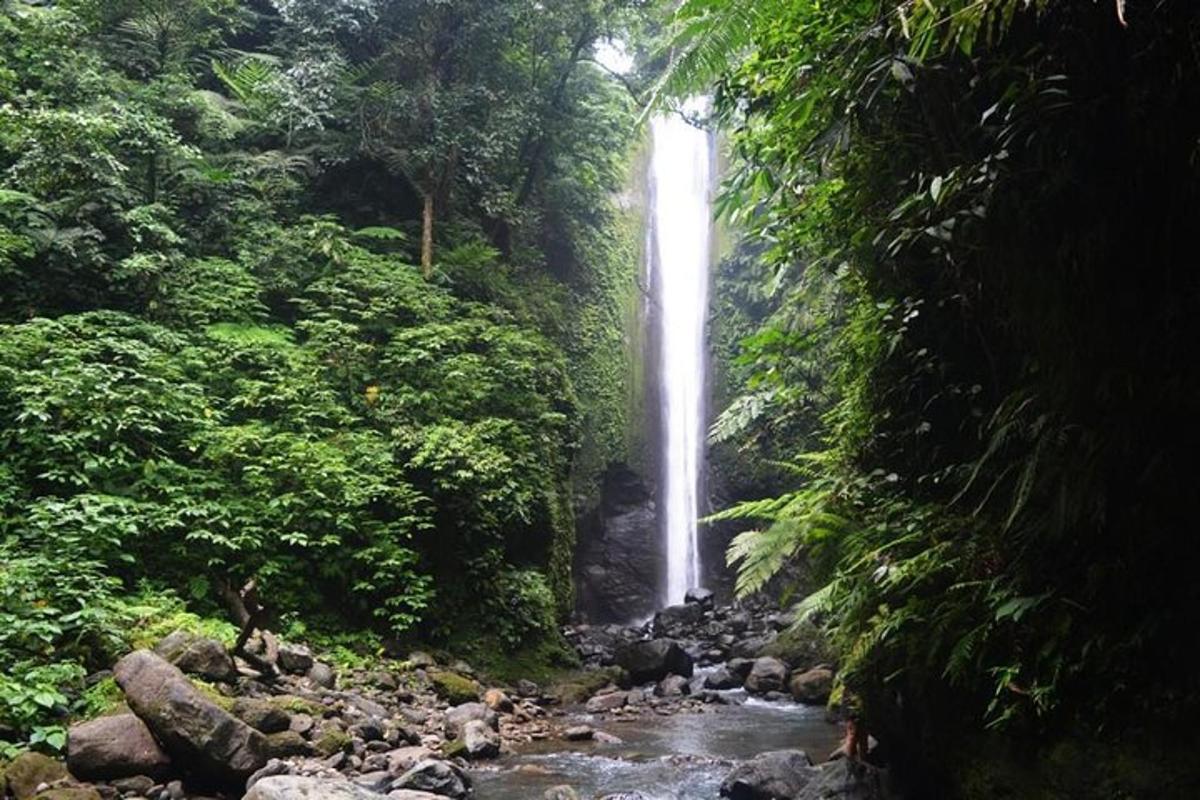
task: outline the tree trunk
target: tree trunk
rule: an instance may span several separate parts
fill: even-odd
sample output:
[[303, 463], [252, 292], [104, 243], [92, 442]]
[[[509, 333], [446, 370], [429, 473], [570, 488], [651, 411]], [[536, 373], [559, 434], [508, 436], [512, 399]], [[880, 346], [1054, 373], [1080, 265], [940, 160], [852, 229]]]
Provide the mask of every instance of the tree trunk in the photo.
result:
[[427, 279], [432, 278], [433, 260], [433, 235], [434, 213], [434, 198], [432, 192], [424, 195], [423, 224], [421, 258], [422, 275]]

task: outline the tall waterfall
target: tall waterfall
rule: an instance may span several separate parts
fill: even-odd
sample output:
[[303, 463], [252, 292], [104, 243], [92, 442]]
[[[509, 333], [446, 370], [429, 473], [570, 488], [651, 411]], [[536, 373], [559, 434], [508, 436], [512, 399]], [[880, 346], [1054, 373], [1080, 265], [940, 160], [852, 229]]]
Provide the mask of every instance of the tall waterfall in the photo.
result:
[[652, 121], [651, 185], [653, 194], [650, 225], [653, 248], [651, 255], [652, 284], [657, 289], [660, 389], [663, 411], [664, 532], [667, 569], [664, 598], [667, 604], [682, 603], [687, 589], [700, 584], [700, 558], [697, 535], [701, 470], [705, 441], [706, 346], [705, 342], [712, 235], [711, 210], [713, 145], [711, 135], [675, 114], [660, 116]]

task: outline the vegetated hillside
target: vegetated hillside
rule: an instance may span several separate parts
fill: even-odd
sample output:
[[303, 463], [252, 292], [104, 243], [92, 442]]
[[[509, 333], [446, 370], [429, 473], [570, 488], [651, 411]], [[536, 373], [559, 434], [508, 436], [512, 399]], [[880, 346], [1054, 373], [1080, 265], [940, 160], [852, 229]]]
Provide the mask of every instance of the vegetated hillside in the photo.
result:
[[1191, 537], [1194, 433], [1200, 386], [1194, 349], [1200, 287], [1192, 263], [1198, 210], [1197, 9], [1189, 3], [986, 2], [817, 4], [782, 1], [684, 3], [679, 56], [664, 89], [684, 91], [715, 77], [736, 169], [720, 203], [770, 261], [736, 271], [767, 320], [743, 345], [736, 378], [744, 389], [717, 424], [717, 435], [753, 460], [786, 449], [793, 468], [789, 491], [734, 508], [722, 517], [757, 522], [729, 551], [749, 592], [802, 557], [817, 567], [827, 586], [803, 606], [826, 620], [841, 648], [843, 692], [891, 751], [892, 763], [937, 796], [1193, 796], [1196, 777], [1186, 750], [1200, 693], [1182, 632], [1196, 629], [1198, 549]]
[[66, 0], [54, 4], [5, 2], [0, 13], [0, 617], [0, 729], [46, 741], [50, 711], [66, 702], [62, 689], [190, 608], [220, 618], [222, 596], [253, 577], [283, 629], [416, 636], [496, 655], [521, 646], [554, 657], [557, 619], [571, 607], [572, 497], [623, 451], [627, 430], [625, 321], [636, 272], [635, 237], [612, 197], [624, 185], [635, 114], [626, 88], [590, 61], [595, 42], [636, 22], [629, 3], [454, 2]]

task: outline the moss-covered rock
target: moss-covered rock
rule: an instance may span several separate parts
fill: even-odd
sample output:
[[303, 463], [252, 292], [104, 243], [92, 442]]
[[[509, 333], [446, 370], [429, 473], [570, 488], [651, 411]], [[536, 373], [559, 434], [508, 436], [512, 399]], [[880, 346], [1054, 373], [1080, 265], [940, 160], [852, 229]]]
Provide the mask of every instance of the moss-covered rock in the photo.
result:
[[582, 703], [610, 684], [626, 687], [630, 685], [629, 674], [624, 670], [616, 666], [593, 670], [581, 670], [564, 675], [550, 688], [549, 693], [565, 705], [572, 705]]
[[101, 800], [101, 796], [96, 789], [90, 786], [69, 786], [50, 789], [36, 795], [34, 800]]
[[283, 695], [269, 698], [266, 701], [276, 708], [289, 714], [306, 714], [318, 719], [324, 716], [327, 708], [319, 702], [292, 695]]
[[61, 762], [40, 753], [32, 752], [25, 752], [16, 757], [8, 766], [5, 773], [9, 793], [16, 800], [28, 800], [36, 795], [38, 787], [44, 784], [51, 785], [70, 779], [67, 767]]
[[[267, 753], [270, 758], [286, 758], [296, 756], [303, 756], [311, 754], [314, 748], [297, 731], [285, 730], [266, 735]], [[350, 737], [345, 737], [347, 741], [331, 751], [329, 755], [345, 747]], [[336, 738], [328, 743], [332, 746], [337, 745], [341, 740]]]
[[352, 744], [352, 739], [346, 732], [333, 728], [325, 728], [317, 737], [313, 743], [312, 749], [319, 757], [327, 757], [350, 748]]
[[480, 685], [474, 680], [453, 672], [438, 670], [428, 672], [434, 692], [442, 699], [454, 705], [479, 700], [481, 689]]
[[822, 664], [833, 665], [836, 660], [836, 655], [825, 633], [811, 622], [803, 621], [785, 630], [775, 639], [760, 651], [759, 655], [773, 657], [783, 661], [793, 670], [807, 670]]

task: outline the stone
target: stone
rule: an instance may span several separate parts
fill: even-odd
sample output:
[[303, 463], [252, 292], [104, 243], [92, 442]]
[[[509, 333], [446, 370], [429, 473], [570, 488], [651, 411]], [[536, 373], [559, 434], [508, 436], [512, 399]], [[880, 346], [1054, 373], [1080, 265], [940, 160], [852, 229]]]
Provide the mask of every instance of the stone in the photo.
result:
[[746, 658], [734, 658], [727, 662], [726, 667], [730, 672], [738, 678], [740, 682], [744, 682], [754, 665], [754, 659]]
[[778, 798], [796, 798], [812, 781], [811, 761], [805, 752], [800, 750], [784, 750], [764, 753], [735, 767], [720, 785], [720, 795], [731, 800], [774, 800]]
[[690, 684], [687, 678], [677, 675], [669, 675], [661, 681], [655, 687], [654, 694], [659, 697], [679, 697], [690, 694]]
[[617, 691], [595, 696], [588, 701], [586, 705], [586, 711], [593, 714], [608, 712], [624, 707], [628, 701], [628, 693]]
[[704, 608], [708, 609], [713, 607], [715, 599], [714, 593], [711, 590], [697, 587], [686, 591], [684, 601], [687, 604], [697, 604]]
[[822, 765], [809, 771], [811, 781], [795, 796], [795, 800], [884, 800], [891, 796], [887, 789], [886, 773], [871, 765], [846, 759], [842, 759]]
[[745, 687], [748, 692], [756, 694], [765, 694], [769, 692], [777, 692], [785, 689], [788, 676], [788, 668], [781, 660], [771, 657], [764, 657], [755, 660], [753, 665], [745, 681]]
[[266, 746], [268, 758], [284, 758], [308, 755], [313, 752], [313, 747], [300, 733], [288, 730], [267, 734], [265, 737], [267, 742]]
[[516, 682], [516, 688], [519, 695], [523, 698], [537, 698], [541, 693], [540, 687], [535, 682], [523, 679]]
[[655, 633], [660, 636], [681, 636], [687, 633], [690, 628], [700, 622], [704, 613], [704, 608], [698, 604], [690, 603], [666, 607], [655, 614], [653, 625]]
[[472, 782], [465, 772], [449, 762], [427, 759], [417, 763], [393, 784], [393, 789], [405, 789], [431, 793], [460, 800], [471, 794]]
[[393, 800], [443, 800], [442, 796], [428, 792], [405, 790], [393, 790], [386, 795]]
[[578, 725], [566, 728], [563, 733], [563, 738], [568, 741], [588, 741], [594, 739], [596, 732], [592, 727], [584, 725]]
[[477, 720], [485, 722], [489, 727], [498, 728], [498, 715], [487, 706], [478, 702], [471, 702], [458, 705], [448, 710], [445, 714], [443, 731], [447, 738], [458, 738], [464, 726], [469, 722]]
[[667, 638], [633, 643], [621, 649], [617, 655], [617, 663], [629, 673], [630, 679], [635, 685], [658, 681], [672, 673], [690, 678], [694, 670], [694, 660], [674, 641]]
[[602, 744], [611, 744], [615, 745], [624, 743], [624, 740], [614, 735], [601, 731], [596, 731], [593, 738], [595, 742]]
[[410, 666], [414, 669], [427, 669], [437, 666], [437, 661], [433, 656], [423, 651], [413, 651], [407, 659]]
[[278, 666], [284, 672], [295, 675], [306, 675], [316, 663], [310, 649], [302, 645], [289, 643], [280, 643], [278, 651]]
[[300, 713], [291, 715], [289, 721], [289, 729], [302, 735], [306, 735], [314, 728], [315, 722], [314, 718], [308, 714]]
[[568, 785], [559, 785], [547, 789], [543, 794], [543, 800], [580, 800], [579, 796], [575, 789]]
[[110, 781], [111, 786], [123, 795], [146, 796], [155, 785], [154, 779], [148, 776], [142, 775], [137, 775]]
[[67, 767], [61, 762], [40, 753], [26, 752], [17, 756], [7, 767], [5, 771], [9, 792], [15, 800], [28, 800], [38, 793], [38, 788], [44, 785], [51, 786], [72, 780]]
[[56, 786], [40, 792], [36, 795], [37, 800], [102, 800], [101, 795], [94, 786]]
[[244, 796], [243, 800], [379, 800], [380, 795], [344, 779], [338, 778], [323, 778], [288, 775], [281, 775], [262, 778], [255, 783]]
[[705, 676], [704, 683], [704, 687], [708, 689], [719, 690], [725, 690], [739, 688], [744, 681], [734, 673], [727, 667], [720, 667]]
[[280, 759], [274, 758], [269, 760], [265, 766], [251, 775], [246, 784], [247, 791], [260, 781], [265, 778], [282, 775], [288, 775], [292, 773], [292, 768], [289, 763]]
[[267, 763], [266, 741], [263, 735], [222, 709], [206, 697], [173, 665], [151, 652], [141, 649], [121, 658], [114, 671], [116, 680], [124, 692], [130, 707], [142, 719], [175, 763], [208, 775], [217, 782], [240, 783]]
[[336, 672], [328, 665], [319, 661], [314, 661], [307, 673], [308, 679], [321, 688], [332, 689], [336, 687]]
[[385, 771], [376, 771], [372, 772], [365, 772], [351, 779], [356, 785], [374, 792], [379, 793], [384, 792], [388, 790], [393, 779], [391, 775]]
[[234, 702], [231, 711], [234, 715], [250, 726], [263, 733], [269, 734], [288, 730], [291, 722], [291, 716], [285, 711], [269, 701], [255, 698], [239, 698]]
[[813, 705], [823, 705], [827, 703], [832, 691], [834, 676], [832, 670], [826, 667], [817, 667], [801, 673], [794, 673], [789, 680], [789, 688], [792, 698], [801, 703]]
[[484, 759], [497, 757], [500, 752], [500, 736], [483, 720], [476, 719], [468, 722], [463, 726], [460, 738], [464, 746], [465, 754], [470, 759]]
[[432, 758], [434, 754], [432, 750], [422, 746], [410, 746], [396, 749], [387, 753], [388, 771], [394, 775], [402, 775], [418, 763], [424, 760]]
[[442, 699], [452, 704], [459, 704], [479, 700], [480, 687], [473, 679], [448, 671], [437, 670], [429, 672], [429, 676], [434, 692]]
[[495, 688], [487, 690], [484, 694], [483, 701], [486, 706], [494, 711], [501, 713], [512, 713], [514, 706], [513, 702], [503, 690]]
[[759, 657], [765, 649], [774, 642], [777, 637], [773, 632], [769, 634], [758, 635], [739, 640], [731, 648], [731, 652], [735, 657], [755, 659]]
[[107, 780], [137, 776], [165, 777], [170, 769], [170, 758], [162, 749], [145, 723], [132, 713], [103, 717], [71, 727], [68, 733], [67, 766], [73, 775], [86, 780]]
[[234, 682], [237, 678], [237, 670], [233, 660], [220, 642], [182, 630], [176, 630], [163, 639], [156, 645], [154, 652], [186, 673], [212, 681], [221, 682]]

